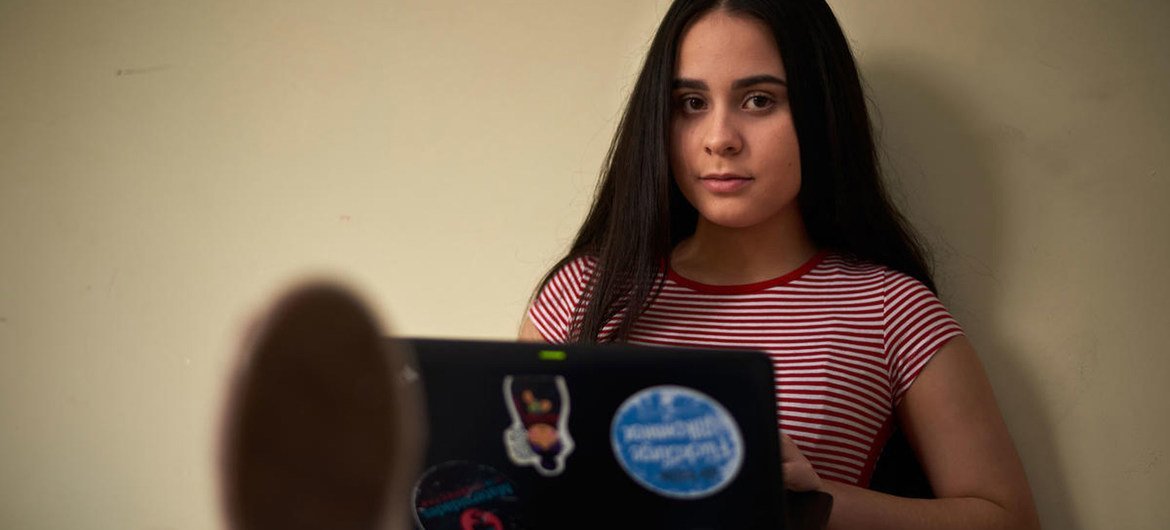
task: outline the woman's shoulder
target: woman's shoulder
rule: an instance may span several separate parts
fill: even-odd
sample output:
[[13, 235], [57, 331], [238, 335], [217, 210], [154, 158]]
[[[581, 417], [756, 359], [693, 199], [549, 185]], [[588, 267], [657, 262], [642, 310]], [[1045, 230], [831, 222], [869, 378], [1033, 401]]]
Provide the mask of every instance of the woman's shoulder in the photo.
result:
[[962, 333], [960, 326], [932, 288], [922, 281], [909, 274], [887, 265], [838, 253], [829, 253], [818, 268], [827, 277], [834, 277], [843, 288], [869, 293], [875, 297], [880, 297], [884, 317], [891, 328], [886, 331], [896, 338], [905, 334], [936, 333], [945, 338]]
[[583, 254], [564, 258], [552, 269], [543, 281], [536, 295], [535, 303], [542, 304], [555, 302], [561, 305], [566, 303], [573, 304], [582, 296], [596, 269], [597, 259], [591, 255]]
[[550, 275], [550, 279], [555, 279], [566, 280], [570, 279], [576, 282], [587, 282], [595, 272], [598, 260], [593, 255], [587, 254], [582, 254], [575, 256], [569, 256], [562, 261]]
[[543, 340], [556, 343], [569, 341], [571, 324], [577, 317], [578, 306], [586, 296], [585, 291], [598, 261], [590, 255], [579, 255], [563, 258], [551, 271], [540, 286], [529, 307], [527, 316]]
[[857, 257], [838, 252], [828, 251], [813, 272], [823, 278], [828, 278], [838, 281], [854, 281], [868, 283], [880, 287], [887, 292], [899, 289], [930, 290], [924, 283], [908, 274], [886, 265], [862, 258]]

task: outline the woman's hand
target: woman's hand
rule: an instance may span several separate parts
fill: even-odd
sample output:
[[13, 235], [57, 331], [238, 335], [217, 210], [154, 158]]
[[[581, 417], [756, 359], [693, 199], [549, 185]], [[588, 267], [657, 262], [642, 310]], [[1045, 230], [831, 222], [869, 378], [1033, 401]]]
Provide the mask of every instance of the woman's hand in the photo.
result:
[[803, 491], [824, 490], [824, 485], [822, 480], [813, 468], [810, 462], [802, 453], [797, 446], [787, 435], [781, 432], [782, 446], [782, 458], [783, 478], [786, 489], [794, 491]]

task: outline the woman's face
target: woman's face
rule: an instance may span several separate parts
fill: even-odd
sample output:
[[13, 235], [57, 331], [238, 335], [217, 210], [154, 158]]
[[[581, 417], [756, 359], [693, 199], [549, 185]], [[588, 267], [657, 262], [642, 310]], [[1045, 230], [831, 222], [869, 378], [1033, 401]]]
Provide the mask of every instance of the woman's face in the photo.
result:
[[782, 225], [800, 219], [796, 202], [801, 176], [798, 143], [788, 102], [785, 69], [773, 37], [765, 25], [756, 19], [717, 10], [703, 15], [684, 32], [680, 44], [674, 83], [670, 152], [672, 173], [683, 194], [707, 222], [730, 228], [743, 228], [775, 223]]

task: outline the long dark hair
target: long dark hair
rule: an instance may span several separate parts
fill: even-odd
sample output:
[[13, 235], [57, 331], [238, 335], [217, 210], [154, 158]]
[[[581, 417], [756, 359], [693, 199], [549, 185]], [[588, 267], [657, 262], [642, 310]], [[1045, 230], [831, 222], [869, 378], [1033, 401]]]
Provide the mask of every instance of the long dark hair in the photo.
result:
[[815, 246], [853, 258], [881, 264], [913, 277], [935, 290], [924, 248], [903, 216], [891, 204], [882, 181], [864, 95], [852, 53], [832, 11], [823, 0], [676, 0], [669, 8], [653, 40], [604, 163], [600, 185], [590, 211], [567, 255], [551, 269], [539, 286], [542, 290], [560, 268], [580, 256], [590, 256], [597, 261], [586, 293], [579, 304], [568, 336], [578, 342], [595, 342], [607, 321], [624, 312], [617, 329], [604, 340], [622, 341], [662, 287], [660, 273], [675, 245], [694, 234], [699, 212], [683, 197], [671, 174], [668, 149], [672, 108], [671, 95], [679, 43], [684, 30], [701, 15], [716, 9], [756, 17], [772, 30], [785, 66], [791, 110], [800, 148], [802, 175], [798, 201], [806, 228]]

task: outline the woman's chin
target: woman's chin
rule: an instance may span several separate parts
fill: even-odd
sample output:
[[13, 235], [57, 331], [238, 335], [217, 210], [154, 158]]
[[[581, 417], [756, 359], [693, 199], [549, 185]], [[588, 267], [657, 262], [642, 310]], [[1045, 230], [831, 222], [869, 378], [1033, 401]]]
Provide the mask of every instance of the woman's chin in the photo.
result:
[[761, 224], [769, 217], [766, 216], [754, 215], [750, 212], [721, 210], [721, 211], [700, 212], [701, 217], [706, 223], [722, 229], [742, 229], [751, 228]]

